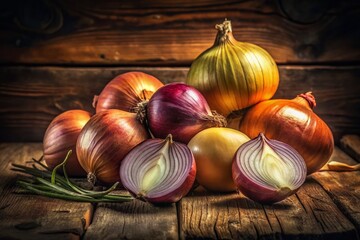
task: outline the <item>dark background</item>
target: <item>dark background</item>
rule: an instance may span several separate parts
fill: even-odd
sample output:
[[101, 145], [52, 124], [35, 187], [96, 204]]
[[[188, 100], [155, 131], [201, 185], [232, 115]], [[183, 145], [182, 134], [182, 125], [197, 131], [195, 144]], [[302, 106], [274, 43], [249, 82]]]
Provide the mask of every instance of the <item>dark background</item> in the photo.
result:
[[92, 111], [91, 103], [94, 94], [98, 94], [108, 81], [120, 73], [137, 70], [152, 74], [164, 82], [184, 81], [191, 62], [203, 51], [211, 46], [216, 34], [215, 25], [227, 18], [232, 21], [235, 39], [245, 41], [259, 45], [269, 51], [279, 66], [281, 80], [275, 98], [292, 98], [302, 92], [313, 91], [318, 104], [315, 110], [329, 125], [337, 142], [343, 134], [360, 134], [360, 0], [341, 1], [285, 0], [254, 1], [212, 0], [204, 0], [106, 1], [53, 1], [37, 0], [25, 1], [13, 0], [2, 3], [0, 7], [0, 141], [41, 141], [46, 128], [54, 116], [68, 109], [80, 108]]

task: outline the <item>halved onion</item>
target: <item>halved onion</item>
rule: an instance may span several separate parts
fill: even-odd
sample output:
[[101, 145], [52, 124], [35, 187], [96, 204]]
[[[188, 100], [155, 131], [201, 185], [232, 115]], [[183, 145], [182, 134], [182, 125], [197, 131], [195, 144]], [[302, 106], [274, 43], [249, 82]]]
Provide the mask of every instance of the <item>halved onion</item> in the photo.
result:
[[234, 181], [238, 189], [247, 197], [257, 202], [264, 203], [274, 203], [282, 200], [296, 192], [305, 181], [307, 171], [305, 161], [297, 151], [287, 144], [276, 140], [268, 140], [261, 132], [257, 137], [242, 145], [237, 151], [234, 157], [232, 168], [232, 173]]
[[178, 201], [189, 192], [194, 182], [196, 173], [196, 164], [192, 152], [185, 144], [174, 142], [169, 134], [166, 139], [148, 139], [131, 150], [123, 160], [120, 167], [120, 177], [122, 184], [133, 196], [142, 200], [154, 203], [170, 203]]

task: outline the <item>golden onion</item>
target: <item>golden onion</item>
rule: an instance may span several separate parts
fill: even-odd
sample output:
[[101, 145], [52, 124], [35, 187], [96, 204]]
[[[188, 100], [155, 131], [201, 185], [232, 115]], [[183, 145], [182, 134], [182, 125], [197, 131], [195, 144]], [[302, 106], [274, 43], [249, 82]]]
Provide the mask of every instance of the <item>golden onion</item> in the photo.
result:
[[276, 63], [267, 51], [256, 45], [244, 42], [239, 42], [233, 37], [231, 23], [228, 19], [221, 24], [215, 25], [218, 32], [213, 46], [198, 56], [192, 64], [187, 77], [186, 83], [195, 87], [202, 93], [208, 102], [209, 106], [214, 110], [225, 116], [234, 111], [246, 108], [261, 101], [270, 99], [276, 92], [279, 82], [279, 75]]

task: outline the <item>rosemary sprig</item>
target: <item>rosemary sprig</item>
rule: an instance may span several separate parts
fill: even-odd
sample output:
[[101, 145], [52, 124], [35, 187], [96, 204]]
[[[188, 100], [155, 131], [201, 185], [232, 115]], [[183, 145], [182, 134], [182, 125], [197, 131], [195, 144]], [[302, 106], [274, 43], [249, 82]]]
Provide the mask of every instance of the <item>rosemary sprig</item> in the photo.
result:
[[[133, 198], [128, 194], [112, 194], [111, 192], [115, 190], [119, 183], [117, 182], [107, 190], [99, 191], [87, 190], [77, 185], [68, 178], [65, 168], [67, 161], [72, 152], [71, 149], [67, 154], [63, 162], [58, 165], [51, 171], [40, 160], [32, 159], [33, 163], [32, 167], [12, 163], [12, 170], [18, 172], [23, 173], [28, 175], [26, 180], [18, 180], [17, 183], [20, 187], [32, 193], [49, 197], [67, 200], [85, 202], [118, 202], [131, 201]], [[58, 175], [57, 170], [62, 166], [64, 176]], [[41, 167], [43, 169], [39, 169], [37, 166]]]

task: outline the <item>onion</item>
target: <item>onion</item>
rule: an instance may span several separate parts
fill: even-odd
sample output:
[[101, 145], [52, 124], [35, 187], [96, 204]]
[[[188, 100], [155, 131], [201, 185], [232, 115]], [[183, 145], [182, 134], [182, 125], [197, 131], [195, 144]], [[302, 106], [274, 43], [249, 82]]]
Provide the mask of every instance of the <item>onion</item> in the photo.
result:
[[166, 139], [149, 139], [134, 148], [124, 159], [121, 164], [120, 171], [120, 176], [123, 186], [135, 197], [153, 203], [170, 203], [178, 201], [189, 192], [194, 182], [196, 173], [196, 165], [193, 155], [188, 147], [184, 144], [174, 142], [169, 134]]
[[147, 106], [147, 118], [150, 130], [156, 138], [165, 138], [168, 134], [172, 134], [174, 140], [183, 143], [188, 143], [195, 134], [209, 127], [222, 126], [226, 126], [226, 121], [224, 117], [216, 113], [211, 111], [206, 101], [199, 91], [194, 88], [183, 83], [172, 83], [166, 85], [158, 90], [151, 98]]
[[109, 109], [118, 109], [130, 112], [136, 112], [139, 105], [146, 103], [157, 89], [164, 85], [156, 78], [148, 74], [141, 72], [127, 72], [116, 77], [106, 85], [102, 91], [99, 96], [95, 96], [93, 104], [96, 108], [96, 112], [103, 111]]
[[111, 109], [95, 114], [83, 128], [79, 136], [77, 143], [76, 150], [80, 164], [88, 174], [88, 181], [94, 184], [97, 180], [107, 184], [113, 184], [118, 181], [120, 181], [118, 170], [121, 162], [128, 152], [135, 146], [150, 137], [149, 134], [142, 124], [136, 119], [136, 114], [127, 112], [121, 110]]
[[239, 42], [233, 37], [231, 23], [230, 21], [226, 20], [221, 24], [215, 25], [218, 30], [214, 45], [199, 55], [192, 64], [187, 76], [186, 83], [198, 89], [204, 96], [212, 109], [225, 116], [229, 115], [232, 111], [236, 111], [250, 106], [264, 100], [270, 99], [276, 92], [279, 82], [279, 75], [276, 63], [267, 51], [256, 45], [244, 42]]
[[206, 129], [200, 132], [193, 137], [188, 144], [189, 147], [195, 158], [197, 169], [196, 179], [198, 183], [207, 189], [213, 191], [220, 191], [222, 192], [235, 191], [236, 187], [232, 178], [232, 165], [233, 157], [237, 149], [244, 143], [250, 140], [246, 135], [236, 130], [228, 128], [217, 128], [215, 127]]
[[237, 151], [234, 157], [232, 168], [232, 173], [235, 184], [242, 193], [249, 198], [257, 202], [264, 203], [272, 203], [280, 201], [284, 199], [297, 191], [304, 182], [306, 178], [306, 166], [304, 161], [300, 154], [288, 144], [275, 140], [268, 140], [261, 132], [257, 137], [242, 145]]
[[[75, 153], [76, 143], [77, 139], [83, 126], [87, 123], [91, 116], [89, 112], [82, 110], [68, 110], [55, 117], [49, 125], [45, 133], [43, 140], [43, 145], [44, 159], [47, 165], [51, 170], [58, 165], [62, 163], [67, 154], [70, 149]], [[72, 154], [67, 160], [66, 171], [69, 176], [77, 177], [82, 176], [86, 176], [85, 172], [80, 165], [77, 158], [76, 154]]]
[[252, 138], [256, 137], [260, 132], [264, 133], [266, 137], [284, 142], [290, 145], [300, 153], [306, 162], [308, 174], [318, 171], [321, 167], [327, 163], [334, 149], [334, 141], [331, 131], [325, 122], [314, 113], [312, 109], [316, 104], [315, 99], [311, 92], [301, 94], [291, 100], [279, 99], [264, 101], [249, 109], [241, 121], [239, 127], [234, 127]]

